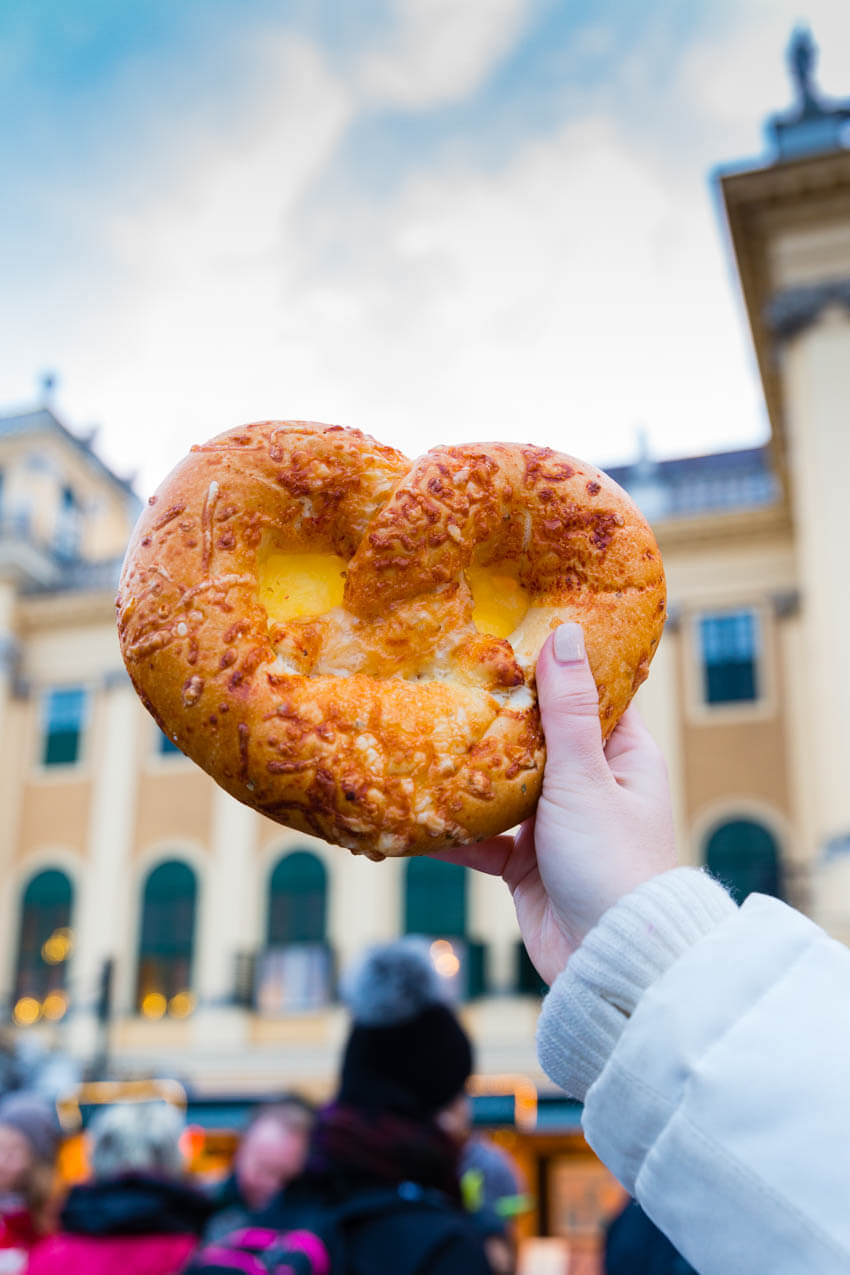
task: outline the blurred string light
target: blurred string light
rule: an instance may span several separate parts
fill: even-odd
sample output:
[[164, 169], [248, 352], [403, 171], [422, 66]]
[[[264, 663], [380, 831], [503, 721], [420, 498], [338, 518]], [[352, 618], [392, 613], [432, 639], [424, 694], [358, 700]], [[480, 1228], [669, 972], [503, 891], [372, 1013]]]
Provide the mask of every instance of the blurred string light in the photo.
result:
[[72, 931], [67, 927], [62, 927], [55, 930], [44, 942], [41, 949], [42, 958], [47, 964], [54, 965], [63, 963], [69, 956], [73, 946], [73, 938]]
[[141, 1000], [140, 1009], [143, 1016], [153, 1020], [161, 1019], [167, 1015], [180, 1019], [187, 1018], [193, 1011], [195, 1007], [195, 998], [188, 989], [184, 989], [167, 998], [162, 992], [153, 990], [146, 993]]
[[16, 1024], [20, 1026], [30, 1026], [38, 1021], [42, 1013], [41, 1003], [35, 997], [25, 996], [16, 1001], [13, 1011], [13, 1017]]
[[68, 1001], [63, 992], [55, 991], [47, 995], [41, 1007], [43, 1017], [49, 1021], [58, 1021], [62, 1019], [66, 1013], [68, 1008]]
[[165, 1014], [168, 1007], [168, 1003], [165, 996], [161, 992], [151, 991], [146, 993], [142, 999], [140, 1008], [143, 1016], [150, 1019], [161, 1019]]
[[168, 1011], [171, 1016], [178, 1018], [184, 1018], [189, 1016], [193, 1011], [195, 1002], [192, 994], [187, 990], [183, 990], [172, 996], [168, 1003]]
[[439, 975], [446, 979], [454, 978], [460, 970], [461, 962], [451, 943], [445, 939], [438, 939], [431, 943], [429, 951], [432, 964]]

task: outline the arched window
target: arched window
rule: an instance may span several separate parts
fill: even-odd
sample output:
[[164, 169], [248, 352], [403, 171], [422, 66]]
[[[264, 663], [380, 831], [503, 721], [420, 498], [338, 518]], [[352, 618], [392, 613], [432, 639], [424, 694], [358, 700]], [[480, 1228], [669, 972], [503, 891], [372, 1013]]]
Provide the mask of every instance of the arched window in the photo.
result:
[[762, 824], [745, 819], [727, 821], [715, 829], [707, 842], [705, 860], [709, 871], [722, 881], [739, 904], [751, 893], [756, 892], [783, 897], [780, 855], [774, 837]]
[[255, 1003], [261, 1014], [275, 1015], [316, 1010], [328, 1004], [332, 997], [333, 974], [332, 955], [326, 939], [327, 911], [327, 872], [321, 859], [309, 851], [295, 851], [286, 855], [276, 864], [270, 879], [265, 952], [260, 954], [256, 972]]
[[405, 871], [404, 933], [449, 938], [462, 938], [466, 936], [467, 888], [467, 871], [458, 865], [425, 857], [407, 859]]
[[307, 851], [295, 851], [285, 856], [276, 865], [270, 878], [267, 930], [267, 945], [271, 947], [303, 943], [323, 943], [326, 938], [327, 908], [327, 875], [324, 863], [314, 854]]
[[61, 1018], [67, 1006], [64, 991], [67, 985], [68, 958], [71, 952], [72, 940], [70, 927], [74, 888], [66, 872], [52, 868], [40, 872], [29, 880], [22, 895], [16, 969], [15, 996], [15, 1017], [20, 1023], [33, 1022], [43, 1015], [48, 1018]]
[[138, 1007], [146, 1017], [157, 1018], [169, 1013], [182, 1018], [190, 1011], [193, 1004], [190, 990], [197, 900], [197, 884], [195, 872], [184, 861], [172, 860], [160, 864], [148, 874], [143, 888], [139, 948], [137, 998]]

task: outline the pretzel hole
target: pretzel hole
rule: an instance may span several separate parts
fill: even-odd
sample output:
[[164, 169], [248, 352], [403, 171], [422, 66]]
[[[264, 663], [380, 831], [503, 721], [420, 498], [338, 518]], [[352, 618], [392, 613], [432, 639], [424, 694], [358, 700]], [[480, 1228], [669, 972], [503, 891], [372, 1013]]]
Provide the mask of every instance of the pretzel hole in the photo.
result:
[[289, 553], [272, 551], [260, 556], [258, 563], [258, 598], [271, 621], [280, 623], [295, 619], [320, 615], [342, 605], [347, 561], [331, 553]]
[[523, 619], [530, 605], [529, 594], [520, 583], [515, 572], [509, 564], [494, 564], [486, 567], [476, 566], [467, 568], [465, 574], [473, 599], [472, 621], [479, 632], [500, 638], [508, 637]]

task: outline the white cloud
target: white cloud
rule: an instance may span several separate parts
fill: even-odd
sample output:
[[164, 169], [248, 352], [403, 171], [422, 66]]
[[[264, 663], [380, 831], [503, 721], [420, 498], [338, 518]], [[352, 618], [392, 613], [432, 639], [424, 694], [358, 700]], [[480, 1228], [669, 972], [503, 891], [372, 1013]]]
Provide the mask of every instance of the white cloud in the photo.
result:
[[743, 332], [728, 289], [719, 232], [703, 184], [673, 186], [624, 140], [611, 120], [593, 119], [566, 128], [551, 141], [530, 143], [501, 174], [466, 174], [450, 169], [412, 179], [389, 206], [348, 208], [344, 219], [329, 212], [315, 228], [311, 266], [300, 275], [289, 317], [308, 354], [292, 387], [297, 399], [310, 390], [325, 416], [370, 427], [380, 436], [414, 452], [445, 438], [509, 437], [549, 442], [590, 457], [629, 454], [637, 423], [643, 421], [664, 451], [687, 452], [726, 438], [753, 437], [762, 427]]
[[74, 326], [65, 321], [64, 346], [55, 357], [63, 371], [63, 400], [73, 404], [75, 418], [101, 420], [105, 452], [121, 468], [130, 456], [142, 465], [146, 485], [176, 461], [189, 444], [229, 425], [265, 413], [287, 384], [293, 348], [283, 349], [282, 332], [290, 302], [284, 282], [299, 245], [286, 235], [287, 220], [328, 160], [352, 115], [350, 96], [311, 43], [265, 34], [254, 64], [262, 89], [254, 94], [250, 108], [221, 127], [202, 117], [162, 120], [163, 136], [151, 143], [180, 157], [180, 164], [165, 163], [157, 152], [147, 157], [148, 169], [173, 175], [159, 188], [153, 183], [142, 199], [128, 200], [125, 192], [113, 192], [111, 203], [97, 190], [86, 195], [114, 273], [99, 298], [81, 298]]
[[475, 90], [499, 59], [513, 44], [530, 7], [529, 0], [415, 0], [396, 0], [394, 21], [382, 43], [368, 52], [361, 63], [358, 78], [359, 88], [367, 98], [406, 107], [420, 107], [459, 99]]
[[[266, 416], [304, 416], [362, 426], [412, 454], [445, 439], [516, 438], [550, 443], [592, 459], [611, 460], [631, 455], [638, 423], [665, 454], [751, 442], [763, 435], [764, 415], [741, 314], [729, 286], [729, 262], [703, 173], [709, 162], [737, 156], [702, 136], [704, 154], [671, 164], [662, 128], [615, 117], [609, 102], [548, 138], [528, 141], [499, 172], [472, 171], [451, 160], [413, 174], [390, 196], [348, 194], [317, 204], [314, 189], [368, 93], [413, 93], [418, 101], [468, 91], [512, 39], [524, 11], [517, 0], [449, 7], [434, 3], [407, 6], [404, 30], [359, 77], [332, 71], [317, 46], [267, 31], [253, 45], [251, 93], [238, 95], [238, 109], [160, 114], [137, 161], [147, 180], [132, 188], [79, 187], [75, 218], [89, 216], [104, 245], [104, 273], [95, 286], [70, 272], [63, 309], [51, 295], [51, 358], [64, 376], [64, 399], [77, 421], [101, 420], [105, 454], [120, 469], [141, 464], [146, 490], [196, 441], [236, 424]], [[660, 88], [652, 109], [718, 116], [724, 105], [716, 85], [736, 57], [734, 31], [687, 58], [672, 88]], [[470, 32], [453, 28], [464, 57], [448, 61], [439, 51], [461, 10]], [[744, 104], [738, 115], [757, 121], [773, 104], [773, 98]], [[25, 366], [24, 345], [11, 346], [11, 360]]]
[[[504, 438], [548, 443], [592, 460], [630, 456], [637, 424], [644, 423], [663, 452], [684, 453], [756, 436], [761, 420], [741, 322], [730, 297], [719, 232], [702, 182], [676, 184], [622, 137], [614, 121], [598, 117], [568, 126], [550, 140], [530, 142], [500, 173], [468, 173], [449, 166], [410, 178], [388, 203], [359, 199], [294, 213], [348, 118], [349, 103], [310, 49], [290, 47], [281, 92], [258, 132], [205, 149], [180, 186], [117, 226], [123, 255], [138, 262], [133, 294], [99, 330], [99, 342], [88, 359], [77, 357], [75, 404], [96, 398], [110, 455], [134, 453], [143, 459], [146, 489], [195, 441], [247, 420], [271, 416], [308, 417], [361, 426], [412, 454], [445, 440]], [[290, 123], [295, 102], [305, 130], [295, 136]]]

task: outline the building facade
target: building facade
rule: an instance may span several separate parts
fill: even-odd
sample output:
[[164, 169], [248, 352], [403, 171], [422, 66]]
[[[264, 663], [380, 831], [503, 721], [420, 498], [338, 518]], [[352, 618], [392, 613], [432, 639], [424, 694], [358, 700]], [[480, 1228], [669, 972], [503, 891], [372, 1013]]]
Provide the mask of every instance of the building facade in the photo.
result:
[[[112, 606], [121, 555], [139, 506], [133, 492], [46, 408], [0, 419], [0, 771], [5, 817], [0, 826], [0, 999], [9, 1022], [90, 1058], [107, 1046], [114, 1069], [176, 1074], [207, 1090], [264, 1090], [295, 1083], [321, 1097], [329, 1091], [346, 1021], [335, 999], [336, 973], [369, 943], [407, 932], [427, 935], [436, 966], [456, 989], [477, 1044], [479, 1073], [520, 1074], [544, 1086], [532, 1048], [540, 987], [522, 949], [509, 897], [499, 881], [425, 859], [374, 864], [273, 824], [233, 801], [170, 744], [139, 705], [121, 664]], [[656, 529], [669, 581], [669, 621], [639, 703], [669, 762], [682, 859], [709, 865], [742, 896], [753, 889], [776, 893], [807, 911], [843, 941], [850, 941], [850, 665], [841, 655], [850, 623], [844, 487], [850, 464], [850, 153], [840, 148], [835, 107], [819, 103], [806, 68], [798, 72], [799, 108], [774, 122], [774, 161], [718, 175], [770, 417], [771, 437], [766, 447], [659, 462], [646, 455], [613, 473], [641, 505]]]

